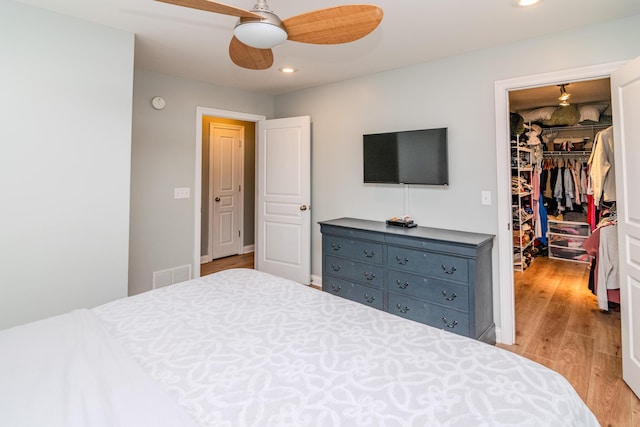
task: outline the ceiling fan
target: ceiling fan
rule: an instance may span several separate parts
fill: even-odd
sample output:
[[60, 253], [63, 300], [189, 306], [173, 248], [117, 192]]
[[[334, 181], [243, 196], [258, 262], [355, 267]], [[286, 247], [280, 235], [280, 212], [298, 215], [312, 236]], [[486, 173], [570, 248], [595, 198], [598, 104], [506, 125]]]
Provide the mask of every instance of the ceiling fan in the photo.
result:
[[272, 48], [288, 40], [313, 44], [340, 44], [357, 40], [371, 33], [379, 24], [383, 16], [383, 10], [374, 5], [345, 5], [316, 10], [282, 20], [270, 10], [265, 0], [259, 0], [250, 11], [209, 0], [155, 0], [162, 2], [180, 6], [238, 17], [239, 20], [234, 29], [234, 34], [229, 47], [230, 58], [238, 66], [254, 70], [262, 70], [270, 68], [274, 62]]

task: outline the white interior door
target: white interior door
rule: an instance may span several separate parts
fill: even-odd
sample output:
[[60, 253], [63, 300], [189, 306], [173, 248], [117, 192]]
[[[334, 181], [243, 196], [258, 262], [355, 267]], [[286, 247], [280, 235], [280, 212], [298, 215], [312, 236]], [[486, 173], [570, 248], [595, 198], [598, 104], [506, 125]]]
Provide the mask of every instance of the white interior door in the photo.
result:
[[310, 281], [310, 149], [310, 116], [260, 121], [258, 125], [257, 180], [257, 223], [255, 261], [256, 269], [309, 285]]
[[614, 108], [614, 129], [618, 223], [619, 259], [619, 273], [621, 292], [621, 321], [623, 378], [636, 395], [640, 396], [640, 199], [638, 189], [640, 176], [640, 120], [640, 57], [611, 75], [612, 96], [612, 104]]
[[213, 259], [242, 253], [241, 216], [242, 188], [241, 184], [242, 170], [242, 154], [243, 130], [242, 126], [211, 123], [210, 128], [210, 209], [211, 221], [209, 241], [210, 253]]

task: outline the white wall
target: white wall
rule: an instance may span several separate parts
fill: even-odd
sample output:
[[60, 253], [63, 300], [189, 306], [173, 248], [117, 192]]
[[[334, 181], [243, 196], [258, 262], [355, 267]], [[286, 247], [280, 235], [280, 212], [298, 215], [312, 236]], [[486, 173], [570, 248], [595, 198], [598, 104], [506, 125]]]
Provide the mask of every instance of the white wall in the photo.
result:
[[[131, 199], [131, 218], [129, 294], [137, 294], [151, 289], [153, 272], [172, 268], [193, 263], [194, 241], [194, 196], [195, 179], [196, 139], [196, 107], [207, 107], [270, 117], [273, 113], [273, 97], [203, 83], [144, 70], [136, 69], [134, 83]], [[192, 195], [189, 199], [174, 199], [173, 192], [175, 187], [190, 187]], [[153, 109], [149, 101], [155, 96], [163, 96], [166, 101], [166, 109], [159, 111]]]
[[126, 295], [128, 262], [130, 160], [134, 35], [129, 34], [5, 0], [0, 2], [0, 143], [2, 150], [0, 163], [0, 329], [82, 307], [91, 307]]
[[[553, 71], [630, 59], [640, 55], [640, 15], [629, 18], [527, 41], [516, 43], [293, 93], [276, 96], [276, 117], [310, 115], [312, 119], [312, 221], [314, 225], [312, 240], [312, 274], [321, 275], [321, 237], [317, 221], [347, 216], [383, 221], [387, 218], [405, 213], [405, 189], [401, 186], [362, 184], [362, 133], [441, 127], [449, 127], [450, 184], [448, 188], [421, 186], [410, 186], [408, 193], [408, 212], [419, 225], [497, 234], [496, 177], [496, 153], [494, 83], [499, 80]], [[495, 319], [499, 323], [499, 291], [497, 250], [494, 246], [493, 265]], [[494, 203], [491, 207], [481, 205], [481, 190], [490, 190]]]

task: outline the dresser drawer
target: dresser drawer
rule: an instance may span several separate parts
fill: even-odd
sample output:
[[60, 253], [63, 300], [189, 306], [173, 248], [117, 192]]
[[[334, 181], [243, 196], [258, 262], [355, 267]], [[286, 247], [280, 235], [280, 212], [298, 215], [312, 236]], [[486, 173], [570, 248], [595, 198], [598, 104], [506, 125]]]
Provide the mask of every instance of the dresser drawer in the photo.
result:
[[468, 263], [467, 259], [459, 257], [425, 251], [420, 251], [400, 247], [388, 246], [388, 265], [390, 268], [424, 274], [432, 277], [445, 279], [465, 283], [469, 282]]
[[469, 316], [468, 313], [464, 313], [442, 307], [409, 297], [407, 297], [390, 292], [388, 296], [389, 300], [388, 312], [422, 323], [462, 335], [466, 336], [470, 336]]
[[383, 260], [382, 256], [383, 252], [383, 248], [382, 244], [378, 243], [361, 240], [357, 240], [330, 235], [323, 236], [323, 250], [325, 254], [332, 255], [379, 264], [382, 264]]
[[323, 275], [328, 274], [364, 283], [370, 286], [382, 289], [385, 276], [385, 271], [383, 267], [333, 256], [325, 256], [325, 262]]
[[323, 291], [370, 306], [380, 310], [383, 310], [383, 293], [382, 289], [376, 289], [355, 283], [328, 276], [323, 278], [323, 282], [322, 287]]
[[469, 292], [468, 285], [456, 284], [426, 277], [392, 270], [388, 271], [388, 291], [397, 293], [402, 295], [415, 297], [450, 308], [467, 312], [469, 308], [468, 296]]

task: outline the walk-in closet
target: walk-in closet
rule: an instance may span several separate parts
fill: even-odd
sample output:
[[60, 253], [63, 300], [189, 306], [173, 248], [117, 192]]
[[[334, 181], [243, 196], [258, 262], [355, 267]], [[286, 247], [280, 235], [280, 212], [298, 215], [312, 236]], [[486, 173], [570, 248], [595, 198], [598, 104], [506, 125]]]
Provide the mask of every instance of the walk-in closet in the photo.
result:
[[516, 351], [565, 375], [585, 400], [596, 399], [597, 381], [602, 377], [600, 368], [620, 365], [621, 358], [617, 239], [616, 193], [615, 188], [611, 98], [609, 78], [586, 81], [563, 81], [553, 85], [509, 92], [513, 253], [513, 264], [516, 323]]

